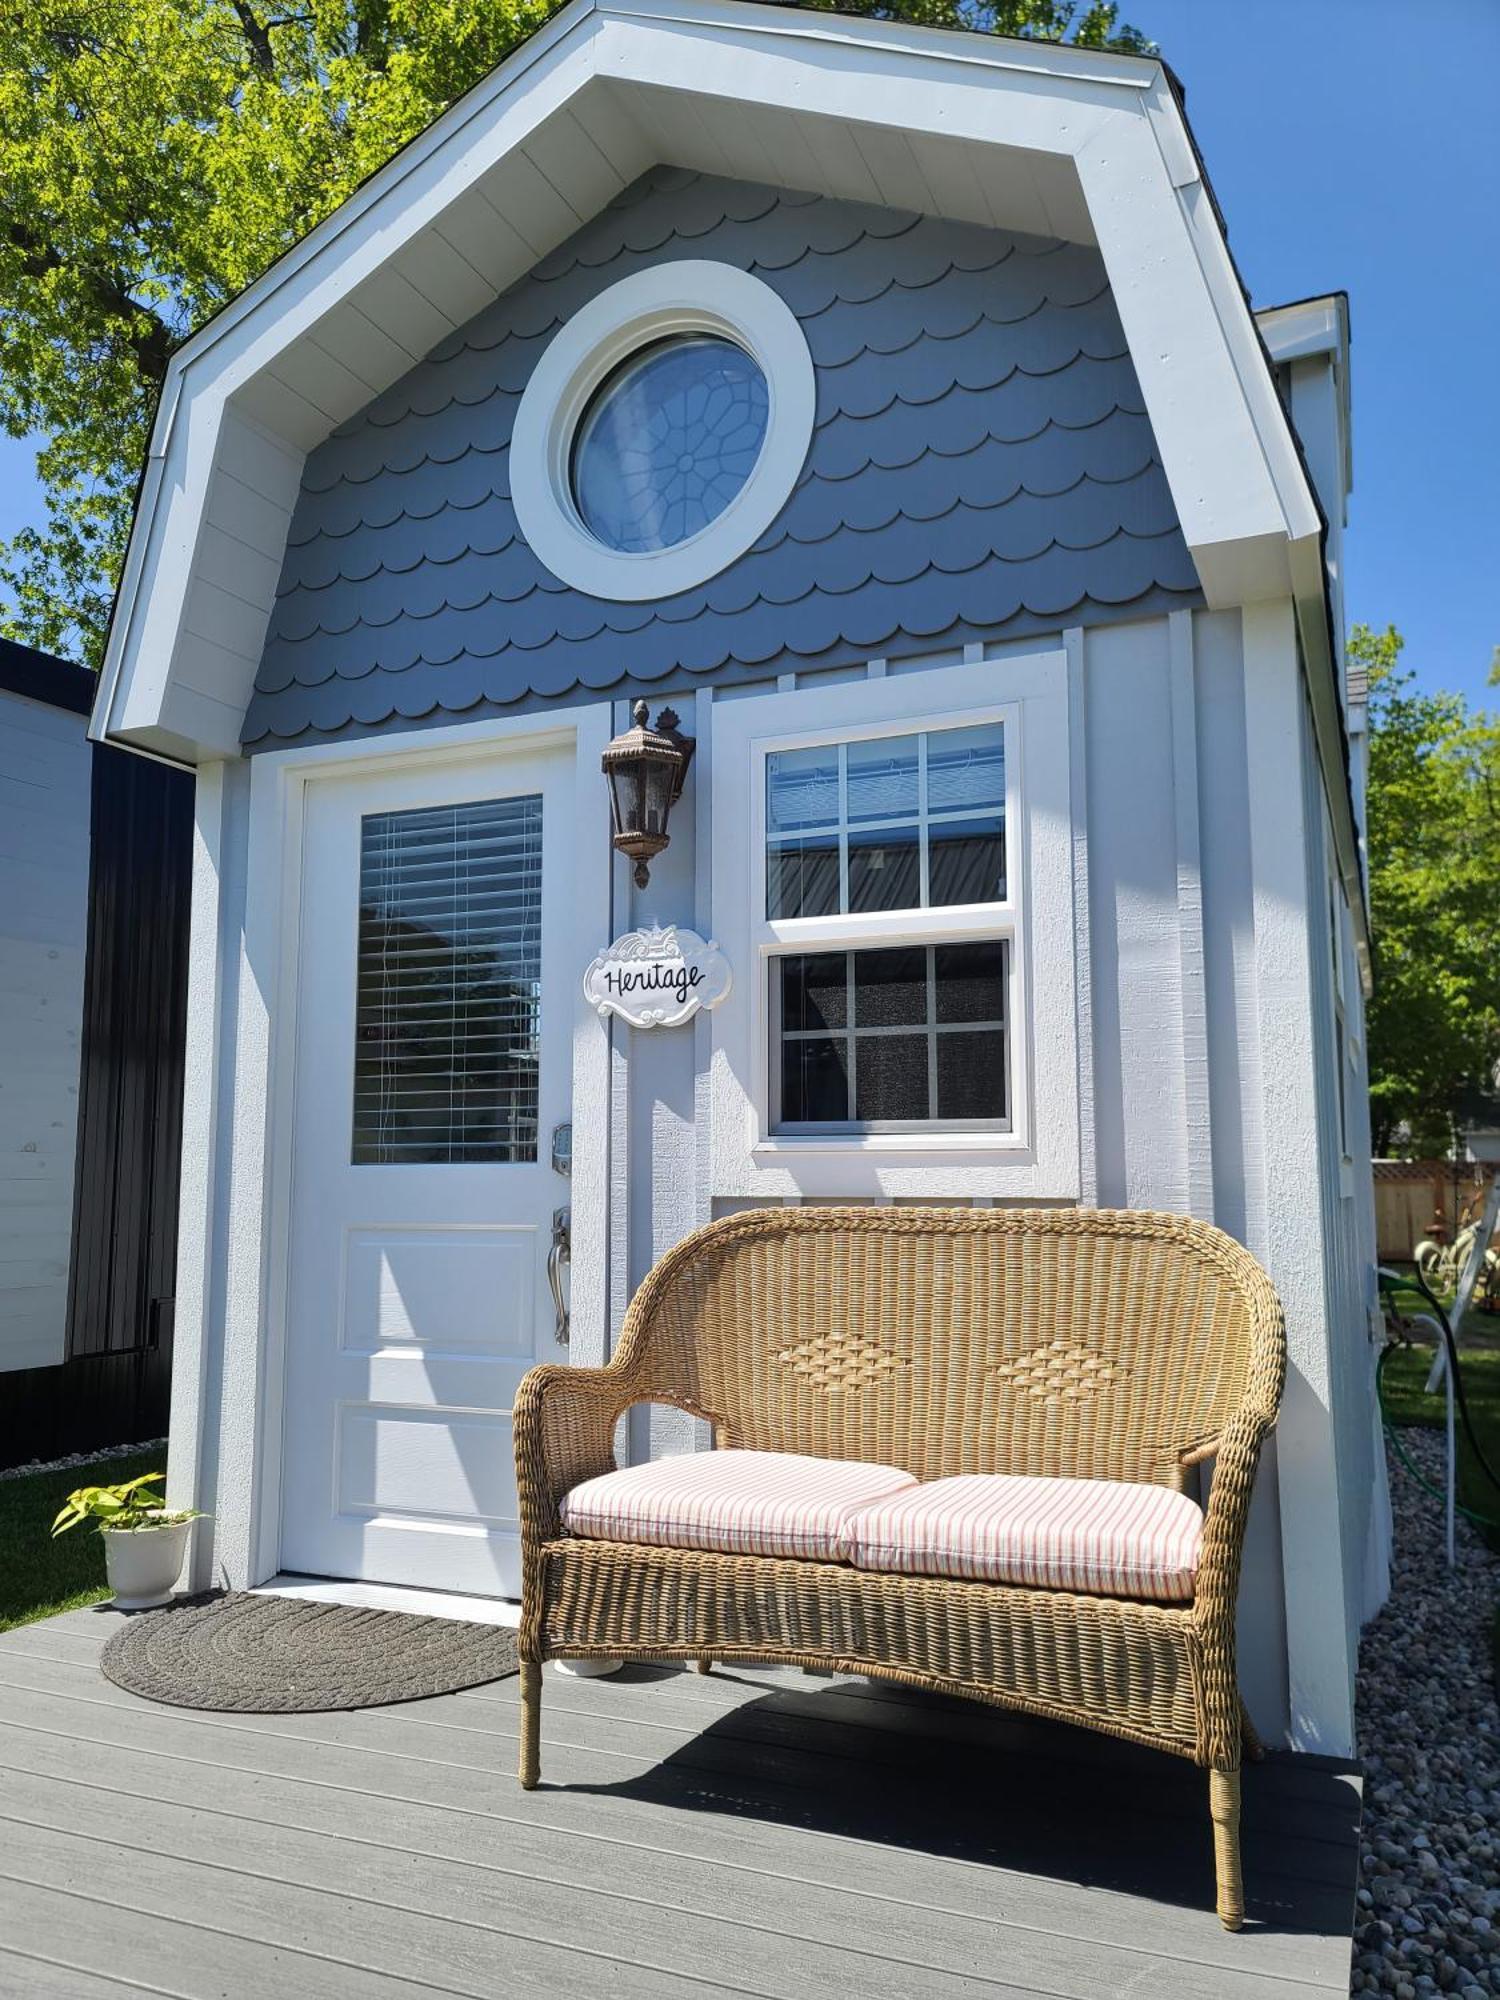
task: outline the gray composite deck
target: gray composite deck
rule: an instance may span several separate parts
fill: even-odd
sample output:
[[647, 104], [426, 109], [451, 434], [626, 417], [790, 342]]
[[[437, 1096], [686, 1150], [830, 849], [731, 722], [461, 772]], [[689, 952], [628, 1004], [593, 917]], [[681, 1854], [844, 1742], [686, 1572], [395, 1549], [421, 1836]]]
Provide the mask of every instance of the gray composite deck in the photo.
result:
[[[514, 1784], [516, 1682], [384, 1710], [309, 1716], [219, 1716], [160, 1708], [118, 1691], [99, 1675], [96, 1655], [120, 1613], [81, 1611], [0, 1636], [0, 1995], [84, 2000], [127, 1993], [257, 2000], [394, 2000], [404, 1995], [651, 1997], [754, 1995], [769, 2000], [1013, 2000], [1035, 1994], [1078, 2000], [1298, 2000], [1347, 1991], [1359, 1800], [1357, 1779], [1332, 1763], [1274, 1760], [1246, 1774], [1248, 1930], [1228, 1937], [1214, 1919], [1203, 1779], [1174, 1760], [965, 1704], [786, 1671], [633, 1669], [611, 1680], [545, 1679], [542, 1789], [526, 1796]], [[138, 1834], [154, 1851], [121, 1851]]]

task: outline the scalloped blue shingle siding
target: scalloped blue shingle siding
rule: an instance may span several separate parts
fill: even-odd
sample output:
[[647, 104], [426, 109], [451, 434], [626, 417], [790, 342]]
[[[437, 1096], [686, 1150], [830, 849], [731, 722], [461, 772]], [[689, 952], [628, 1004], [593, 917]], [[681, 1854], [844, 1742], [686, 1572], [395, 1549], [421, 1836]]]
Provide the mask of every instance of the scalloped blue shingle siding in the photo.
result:
[[[751, 678], [1145, 613], [1202, 600], [1100, 258], [1094, 249], [660, 168], [632, 188], [309, 455], [245, 735], [250, 746], [480, 713], [600, 692], [680, 689], [704, 678]], [[556, 327], [629, 271], [684, 256], [717, 259], [757, 272], [798, 314], [817, 367], [818, 401], [813, 445], [793, 496], [752, 550], [705, 586], [651, 604], [622, 604], [582, 595], [550, 574], [521, 539], [508, 493], [508, 446], [519, 395]]]

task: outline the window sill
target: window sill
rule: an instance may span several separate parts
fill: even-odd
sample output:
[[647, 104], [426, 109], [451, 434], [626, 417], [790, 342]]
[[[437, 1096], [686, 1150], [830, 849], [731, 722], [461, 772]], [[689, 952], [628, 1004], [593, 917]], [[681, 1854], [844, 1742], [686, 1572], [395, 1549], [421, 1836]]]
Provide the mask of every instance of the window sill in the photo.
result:
[[751, 1148], [752, 1159], [788, 1161], [803, 1157], [833, 1155], [857, 1157], [914, 1157], [968, 1155], [979, 1157], [1001, 1155], [1012, 1159], [1030, 1157], [1030, 1149], [1022, 1135], [1010, 1132], [966, 1132], [950, 1129], [924, 1133], [886, 1133], [774, 1136], [757, 1141]]

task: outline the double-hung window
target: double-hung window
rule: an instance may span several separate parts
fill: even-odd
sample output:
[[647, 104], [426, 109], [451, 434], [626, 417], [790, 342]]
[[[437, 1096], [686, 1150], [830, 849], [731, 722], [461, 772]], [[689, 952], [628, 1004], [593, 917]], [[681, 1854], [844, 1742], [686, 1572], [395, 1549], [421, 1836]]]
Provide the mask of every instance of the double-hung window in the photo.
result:
[[860, 732], [768, 751], [764, 759], [764, 899], [770, 1130], [788, 1135], [1005, 1129], [1009, 1113], [1007, 1040], [1013, 907], [1008, 895], [1006, 721], [997, 715], [914, 730]]
[[1060, 653], [1039, 653], [785, 689], [713, 703], [713, 928], [734, 969], [735, 989], [712, 1017], [715, 1196], [1076, 1196], [1078, 1179], [1073, 897], [1066, 663]]

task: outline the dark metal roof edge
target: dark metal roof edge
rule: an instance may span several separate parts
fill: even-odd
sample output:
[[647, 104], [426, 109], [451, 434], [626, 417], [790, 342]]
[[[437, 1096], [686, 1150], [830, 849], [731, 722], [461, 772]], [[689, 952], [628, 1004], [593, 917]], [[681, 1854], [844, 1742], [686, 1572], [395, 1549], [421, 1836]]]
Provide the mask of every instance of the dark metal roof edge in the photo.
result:
[[92, 711], [98, 679], [92, 669], [7, 639], [0, 639], [0, 690], [87, 717]]

